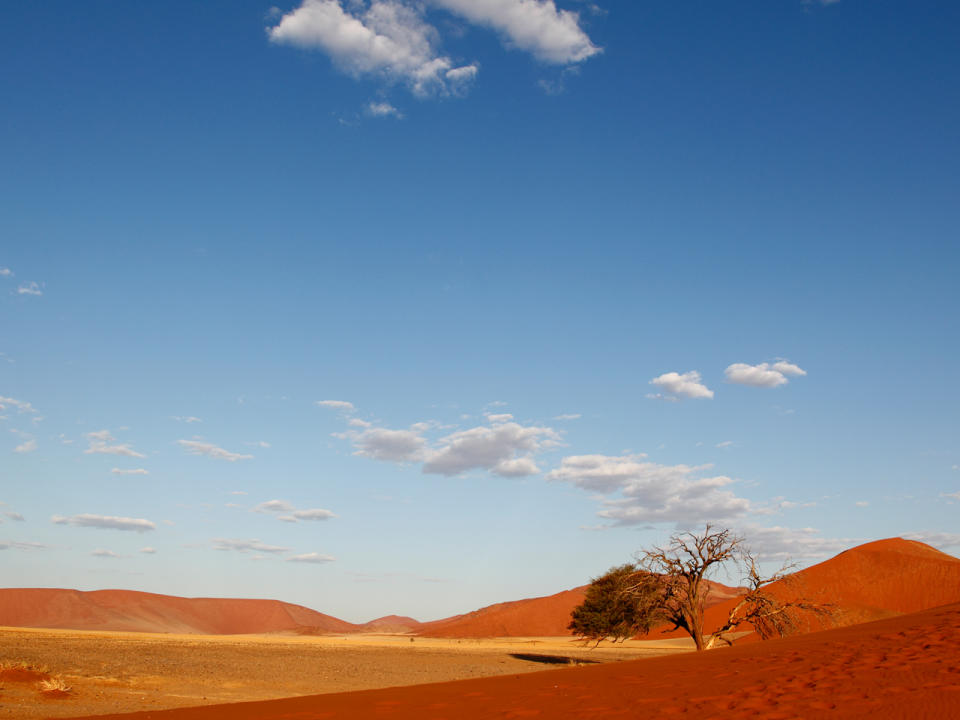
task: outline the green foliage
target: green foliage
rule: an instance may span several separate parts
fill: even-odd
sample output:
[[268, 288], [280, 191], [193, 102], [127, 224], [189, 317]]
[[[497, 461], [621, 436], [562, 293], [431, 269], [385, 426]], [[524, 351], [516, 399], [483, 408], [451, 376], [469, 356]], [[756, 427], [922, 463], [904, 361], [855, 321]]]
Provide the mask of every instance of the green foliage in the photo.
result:
[[586, 592], [584, 603], [572, 610], [572, 620], [568, 628], [575, 634], [583, 638], [599, 641], [609, 638], [615, 642], [649, 632], [650, 628], [658, 622], [658, 597], [662, 593], [655, 578], [641, 571], [634, 564], [625, 564], [611, 569], [604, 574], [592, 580]]

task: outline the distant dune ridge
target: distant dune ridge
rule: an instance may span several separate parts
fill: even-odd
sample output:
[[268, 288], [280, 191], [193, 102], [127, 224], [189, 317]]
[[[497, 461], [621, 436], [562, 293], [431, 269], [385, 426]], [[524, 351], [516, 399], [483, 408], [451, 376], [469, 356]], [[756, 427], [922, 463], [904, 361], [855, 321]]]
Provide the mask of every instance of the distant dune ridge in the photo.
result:
[[[582, 602], [586, 585], [545, 597], [500, 603], [465, 614], [427, 623], [393, 614], [364, 624], [353, 624], [298, 605], [272, 600], [199, 598], [184, 598], [125, 590], [82, 591], [59, 589], [0, 589], [0, 626], [57, 628], [64, 629], [207, 634], [247, 634], [281, 632], [323, 633], [408, 633], [430, 637], [526, 637], [567, 635], [571, 609]], [[919, 542], [896, 538], [867, 543], [797, 573], [793, 583], [774, 588], [781, 596], [800, 596], [836, 606], [834, 625], [843, 626], [918, 611], [960, 601], [960, 560]], [[722, 622], [735, 599], [737, 589], [712, 582], [705, 627], [709, 630]], [[650, 637], [664, 636], [655, 630]], [[676, 631], [666, 636], [682, 636]]]

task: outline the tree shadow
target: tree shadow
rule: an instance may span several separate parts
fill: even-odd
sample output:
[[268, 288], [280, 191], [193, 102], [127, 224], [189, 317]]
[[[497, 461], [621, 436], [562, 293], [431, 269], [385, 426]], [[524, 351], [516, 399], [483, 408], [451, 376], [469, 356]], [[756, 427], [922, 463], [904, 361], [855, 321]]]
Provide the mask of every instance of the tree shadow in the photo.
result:
[[511, 653], [509, 657], [525, 661], [554, 665], [573, 665], [596, 664], [600, 661], [563, 656], [523, 653]]

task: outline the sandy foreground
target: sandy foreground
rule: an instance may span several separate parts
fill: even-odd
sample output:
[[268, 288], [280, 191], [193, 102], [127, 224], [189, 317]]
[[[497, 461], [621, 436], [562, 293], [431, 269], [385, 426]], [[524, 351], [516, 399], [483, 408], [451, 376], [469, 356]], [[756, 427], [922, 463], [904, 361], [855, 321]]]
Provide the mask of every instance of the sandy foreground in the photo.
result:
[[572, 719], [599, 720], [691, 717], [700, 720], [754, 718], [777, 720], [845, 718], [932, 720], [960, 718], [960, 608], [959, 604], [859, 625], [773, 641], [750, 643], [738, 647], [599, 665], [576, 665], [548, 671], [424, 685], [135, 714], [115, 720], [342, 720], [364, 718], [391, 720]]
[[292, 635], [255, 635], [211, 636], [7, 628], [0, 628], [0, 662], [21, 663], [47, 668], [49, 675], [62, 677], [72, 690], [63, 696], [43, 694], [37, 689], [41, 678], [30, 673], [0, 672], [0, 718], [34, 719], [153, 710], [383, 688], [502, 675], [515, 675], [581, 663], [590, 665], [649, 656], [687, 652], [693, 645], [683, 640], [640, 641], [590, 649], [569, 637], [480, 640], [437, 639], [389, 635], [307, 636]]

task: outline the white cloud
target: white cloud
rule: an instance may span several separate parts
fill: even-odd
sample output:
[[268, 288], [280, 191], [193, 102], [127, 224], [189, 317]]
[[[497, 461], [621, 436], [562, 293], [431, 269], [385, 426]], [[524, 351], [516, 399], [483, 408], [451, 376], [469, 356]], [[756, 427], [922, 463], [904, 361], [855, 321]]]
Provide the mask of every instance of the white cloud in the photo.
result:
[[486, 414], [486, 417], [489, 422], [493, 424], [500, 424], [508, 422], [514, 419], [514, 415], [507, 413], [501, 414]]
[[136, 458], [145, 458], [145, 455], [136, 451], [128, 444], [122, 443], [118, 443], [108, 430], [102, 430], [85, 434], [89, 442], [89, 449], [83, 450], [84, 454], [107, 454], [131, 457]]
[[0, 267], [0, 277], [8, 277], [6, 278], [12, 277], [14, 273], [10, 269], [6, 267]]
[[606, 456], [601, 454], [563, 457], [561, 466], [545, 475], [548, 480], [569, 483], [584, 490], [619, 496], [604, 499], [598, 516], [614, 521], [614, 525], [632, 525], [655, 522], [670, 522], [682, 524], [727, 520], [743, 516], [752, 511], [751, 502], [724, 488], [736, 482], [727, 476], [696, 477], [712, 466], [664, 465], [644, 461], [644, 455]]
[[702, 384], [700, 373], [696, 371], [691, 371], [681, 374], [674, 372], [665, 373], [651, 380], [650, 384], [660, 387], [668, 393], [668, 397], [706, 398], [714, 398], [714, 392]]
[[19, 453], [30, 453], [36, 451], [38, 447], [36, 440], [32, 438], [29, 438], [19, 445], [14, 448], [14, 452]]
[[365, 113], [372, 117], [394, 117], [398, 119], [403, 119], [404, 115], [394, 106], [390, 103], [386, 101], [377, 102], [372, 100], [365, 108]]
[[907, 533], [902, 536], [905, 539], [912, 540], [924, 543], [940, 549], [960, 547], [960, 533], [938, 532], [926, 531], [924, 532], [915, 532]]
[[600, 52], [580, 26], [578, 13], [565, 10], [558, 10], [553, 0], [430, 0], [433, 4], [459, 15], [472, 23], [489, 27], [500, 33], [509, 47], [513, 47], [529, 52], [541, 62], [556, 64], [566, 64], [580, 62]]
[[127, 469], [113, 468], [111, 471], [112, 474], [119, 475], [149, 475], [149, 471], [145, 469], [140, 468], [134, 469]]
[[789, 382], [788, 376], [799, 377], [808, 374], [801, 368], [785, 360], [780, 360], [774, 363], [761, 363], [757, 365], [750, 365], [742, 363], [732, 364], [725, 369], [726, 382], [756, 387], [771, 388], [783, 385]]
[[193, 416], [172, 416], [171, 419], [175, 421], [190, 424], [203, 422], [200, 418]]
[[228, 494], [238, 496], [244, 496], [250, 494], [246, 491], [232, 491]]
[[321, 400], [314, 403], [318, 406], [339, 410], [346, 412], [352, 412], [355, 410], [355, 406], [351, 402], [338, 400]]
[[222, 551], [234, 551], [244, 553], [250, 552], [276, 554], [282, 554], [290, 551], [290, 548], [271, 545], [262, 542], [258, 539], [245, 540], [235, 539], [217, 538], [212, 541], [214, 549]]
[[25, 282], [18, 286], [17, 293], [21, 295], [39, 296], [43, 296], [43, 291], [38, 283], [34, 281], [28, 281], [30, 282]]
[[734, 441], [722, 441], [724, 442], [717, 443], [715, 447], [718, 448], [728, 448], [734, 445]]
[[869, 506], [870, 505], [869, 501], [857, 501], [854, 503], [856, 507], [865, 508]]
[[292, 515], [295, 520], [314, 521], [322, 521], [338, 517], [331, 511], [320, 508], [312, 508], [314, 509], [295, 510]]
[[0, 411], [4, 410], [8, 405], [16, 408], [19, 413], [37, 414], [38, 411], [28, 402], [18, 400], [13, 398], [0, 396]]
[[0, 550], [14, 549], [17, 550], [26, 551], [45, 550], [50, 549], [54, 546], [33, 542], [8, 541], [6, 542], [0, 542]]
[[361, 419], [355, 418], [351, 418], [347, 423], [352, 427], [367, 428], [372, 427], [372, 423]]
[[256, 441], [252, 443], [249, 443], [250, 445], [264, 449], [268, 449], [272, 447], [271, 443], [264, 441]]
[[211, 443], [206, 442], [201, 439], [185, 440], [182, 439], [177, 441], [189, 453], [193, 455], [198, 455], [231, 462], [252, 459], [254, 455], [236, 453], [226, 450]]
[[514, 422], [507, 422], [489, 427], [478, 427], [454, 433], [439, 440], [437, 449], [430, 451], [423, 464], [423, 472], [447, 475], [456, 475], [471, 469], [489, 470], [496, 474], [507, 476], [531, 475], [540, 472], [529, 455], [560, 444], [560, 435], [549, 427], [522, 426]]
[[379, 460], [397, 462], [408, 462], [422, 460], [427, 446], [427, 441], [415, 430], [395, 430], [384, 428], [368, 428], [361, 432], [349, 433], [353, 438], [356, 449], [355, 454]]
[[952, 493], [941, 493], [940, 497], [946, 498], [954, 500], [960, 501], [960, 491]]
[[583, 416], [578, 413], [569, 413], [567, 414], [562, 414], [554, 417], [553, 420], [564, 421], [570, 421], [579, 419]]
[[336, 559], [331, 556], [321, 554], [314, 552], [291, 556], [291, 557], [287, 559], [290, 562], [317, 564], [323, 564], [332, 562]]
[[745, 524], [736, 528], [736, 532], [745, 537], [748, 547], [755, 552], [760, 560], [791, 560], [801, 558], [815, 559], [830, 557], [840, 552], [863, 542], [863, 540], [854, 538], [826, 538], [821, 536], [819, 530], [812, 528], [763, 527], [753, 524]]
[[102, 549], [96, 549], [89, 554], [95, 557], [108, 558], [121, 558], [122, 556], [110, 550]]
[[50, 519], [53, 524], [70, 525], [81, 527], [89, 527], [103, 529], [111, 529], [124, 531], [143, 532], [156, 530], [156, 524], [146, 519], [138, 519], [125, 517], [107, 516], [92, 514], [80, 514], [67, 517], [55, 515]]
[[145, 554], [155, 554], [158, 552], [155, 548], [147, 546], [149, 547], [140, 548], [139, 552]]
[[424, 21], [418, 7], [395, 0], [374, 0], [367, 6], [352, 1], [346, 11], [339, 0], [303, 0], [300, 6], [282, 17], [277, 25], [267, 30], [271, 42], [324, 51], [340, 68], [354, 75], [373, 75], [388, 81], [405, 83], [415, 95], [452, 94], [462, 91], [464, 84], [476, 75], [477, 65], [454, 67], [452, 59], [439, 54], [435, 47], [439, 39], [436, 29]]
[[19, 522], [24, 522], [25, 520], [24, 516], [20, 513], [11, 511], [8, 511], [3, 513], [6, 517], [14, 521]]
[[259, 504], [252, 510], [255, 512], [265, 513], [280, 512], [291, 512], [296, 508], [290, 503], [283, 500], [271, 500]]

